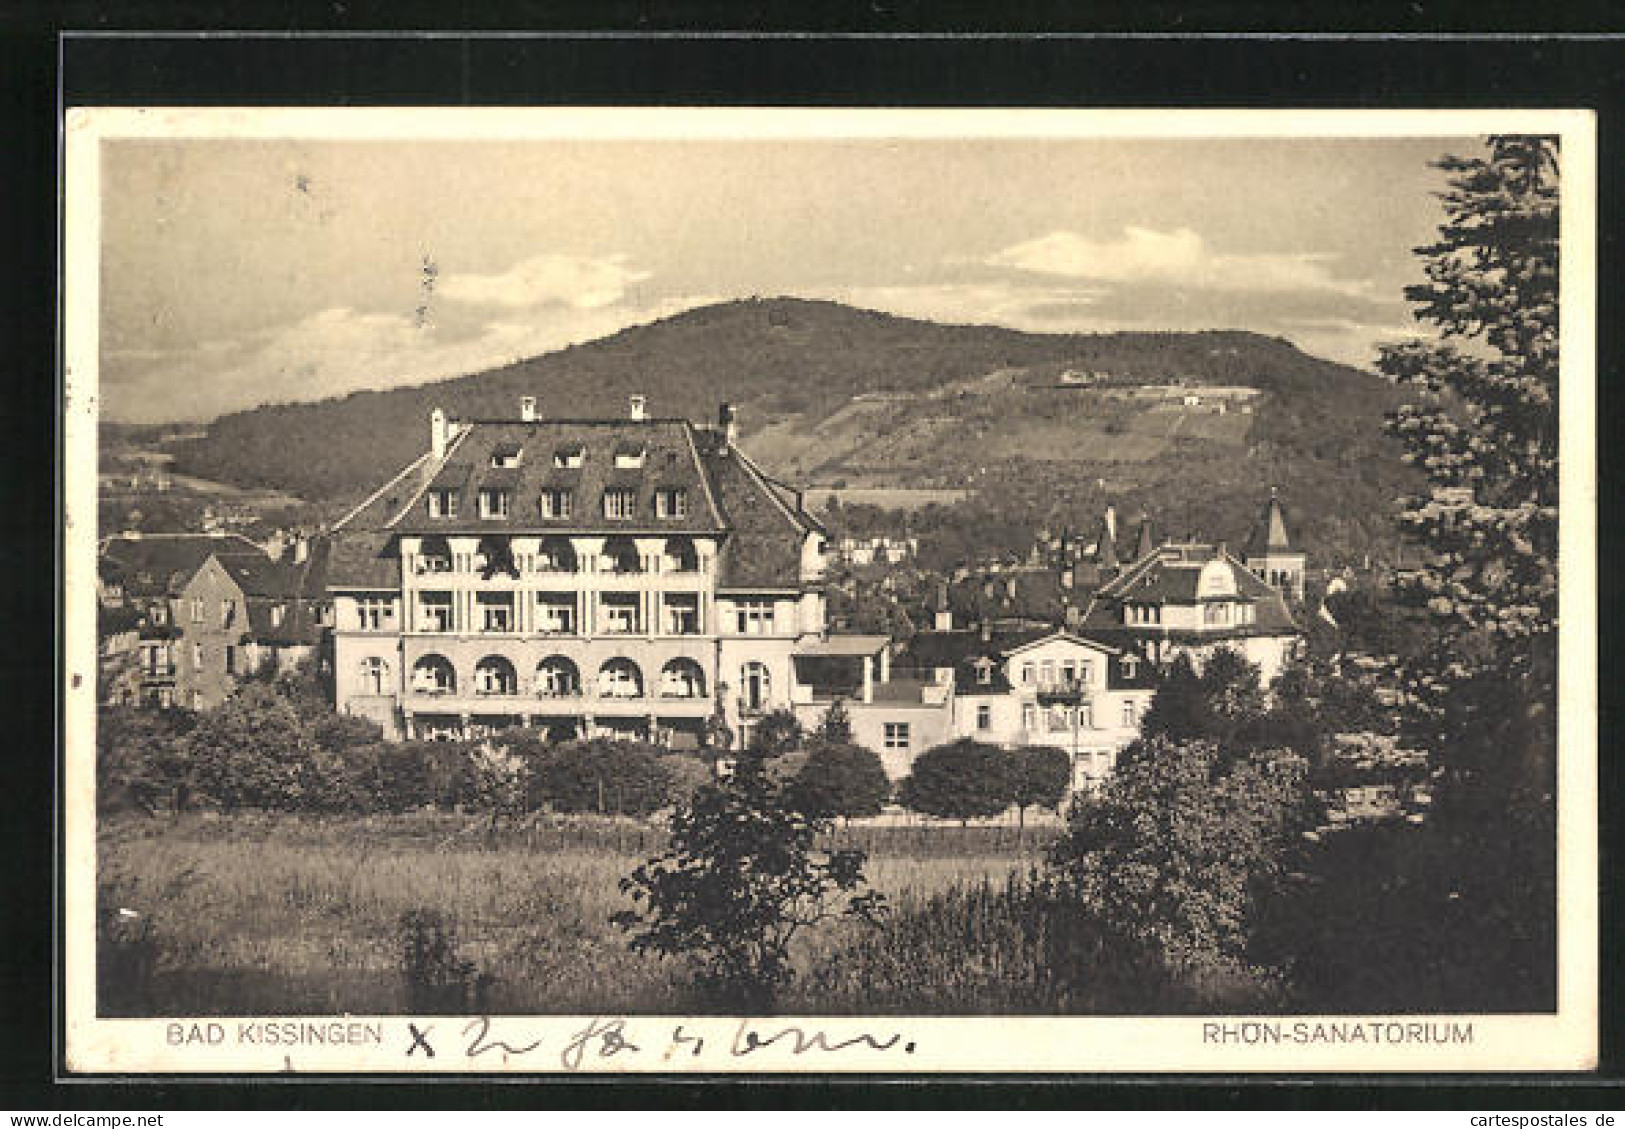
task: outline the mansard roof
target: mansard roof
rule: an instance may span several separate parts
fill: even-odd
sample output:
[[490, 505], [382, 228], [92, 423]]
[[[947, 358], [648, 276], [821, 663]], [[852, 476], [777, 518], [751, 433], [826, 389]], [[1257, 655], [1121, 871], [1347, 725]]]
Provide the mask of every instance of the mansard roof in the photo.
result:
[[[1229, 566], [1235, 582], [1236, 595], [1224, 599], [1239, 599], [1254, 605], [1254, 623], [1230, 629], [1230, 633], [1239, 636], [1299, 632], [1280, 592], [1252, 573], [1241, 560], [1219, 547], [1195, 544], [1171, 544], [1162, 546], [1133, 563], [1097, 591], [1081, 625], [1084, 634], [1106, 633], [1109, 638], [1125, 630], [1121, 613], [1123, 603], [1168, 604], [1192, 604], [1199, 601], [1199, 579], [1204, 566], [1219, 558]], [[1223, 629], [1197, 632], [1202, 639], [1221, 637]], [[1143, 634], [1145, 629], [1128, 627], [1129, 632]]]
[[[391, 587], [398, 583], [398, 566], [390, 560], [395, 536], [463, 533], [713, 534], [720, 538], [720, 587], [736, 589], [799, 589], [804, 537], [823, 528], [804, 508], [799, 492], [772, 479], [719, 432], [696, 428], [684, 419], [596, 420], [475, 421], [458, 425], [443, 457], [421, 456], [334, 526], [331, 578], [336, 587]], [[474, 503], [480, 488], [499, 487], [511, 491], [507, 518], [481, 518]], [[605, 519], [600, 500], [605, 489], [633, 490], [633, 517], [626, 521]], [[544, 517], [538, 502], [543, 490], [571, 489], [575, 503], [568, 518]], [[430, 517], [424, 497], [429, 486], [458, 492], [457, 517]], [[656, 490], [685, 490], [688, 502], [682, 517], [656, 516]], [[491, 467], [493, 452], [517, 447], [532, 452], [517, 468]], [[616, 466], [616, 455], [642, 451], [641, 467]], [[580, 451], [580, 467], [556, 467], [554, 456]]]

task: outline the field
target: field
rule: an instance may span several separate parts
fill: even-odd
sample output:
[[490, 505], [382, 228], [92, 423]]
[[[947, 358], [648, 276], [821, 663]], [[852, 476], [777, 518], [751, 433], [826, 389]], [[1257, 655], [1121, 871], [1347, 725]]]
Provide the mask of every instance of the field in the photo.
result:
[[[100, 1009], [105, 1015], [386, 1014], [410, 1011], [402, 968], [403, 914], [431, 910], [451, 926], [456, 954], [484, 978], [481, 994], [454, 1009], [506, 1014], [677, 1013], [704, 1010], [704, 1001], [689, 998], [682, 965], [632, 953], [608, 916], [626, 905], [618, 881], [660, 845], [660, 832], [646, 825], [600, 821], [520, 825], [493, 834], [473, 816], [429, 815], [344, 819], [249, 814], [229, 817], [112, 817], [99, 830], [99, 916], [103, 923]], [[985, 889], [1036, 862], [1053, 830], [947, 826], [851, 829], [836, 836], [870, 851], [869, 880], [899, 908], [917, 907], [937, 891]], [[818, 927], [797, 953], [799, 987], [781, 1003], [785, 1012], [837, 1012], [860, 1006], [864, 984], [845, 984], [836, 958], [866, 926], [842, 923]]]

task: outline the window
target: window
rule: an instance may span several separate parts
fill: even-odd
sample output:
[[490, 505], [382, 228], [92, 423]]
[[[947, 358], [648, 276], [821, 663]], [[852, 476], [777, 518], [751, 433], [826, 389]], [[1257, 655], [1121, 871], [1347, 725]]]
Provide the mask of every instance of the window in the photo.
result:
[[992, 720], [991, 715], [991, 706], [988, 704], [979, 704], [976, 709], [976, 729], [985, 731], [990, 729]]
[[204, 658], [202, 644], [195, 641], [192, 645], [192, 664], [195, 669], [202, 669]]
[[477, 598], [482, 632], [495, 633], [508, 632], [514, 630], [514, 609], [512, 593], [478, 593]]
[[891, 750], [907, 750], [910, 746], [910, 722], [885, 722], [883, 728], [883, 743], [885, 748]]
[[361, 661], [360, 670], [362, 694], [372, 696], [381, 696], [386, 693], [388, 685], [389, 667], [384, 659], [377, 657], [368, 657]]
[[511, 469], [520, 467], [522, 452], [522, 448], [516, 444], [500, 444], [493, 448], [490, 460], [490, 466], [494, 468]]
[[1087, 684], [1092, 681], [1092, 664], [1090, 660], [1080, 660], [1078, 667], [1078, 678], [1082, 683]]
[[656, 517], [663, 519], [680, 519], [686, 517], [688, 512], [688, 498], [686, 489], [677, 487], [657, 489], [654, 494]]
[[420, 630], [435, 632], [448, 632], [453, 630], [453, 594], [449, 592], [422, 592], [419, 598], [419, 618]]
[[578, 670], [572, 661], [562, 656], [552, 656], [542, 661], [537, 667], [537, 696], [547, 698], [578, 696], [581, 692], [581, 682]]
[[420, 574], [431, 573], [443, 573], [452, 571], [453, 564], [451, 551], [446, 541], [438, 537], [425, 538], [419, 548], [416, 571]]
[[440, 695], [455, 693], [457, 681], [455, 671], [450, 662], [439, 655], [428, 655], [419, 659], [414, 665], [412, 673], [412, 690], [417, 693]]
[[1077, 666], [1074, 660], [1064, 660], [1061, 664], [1061, 678], [1063, 683], [1070, 685], [1076, 683], [1078, 679]]
[[1134, 727], [1137, 723], [1137, 713], [1136, 702], [1132, 699], [1124, 702], [1122, 708], [1122, 724], [1126, 727]]
[[704, 672], [697, 662], [683, 657], [669, 661], [662, 670], [661, 685], [661, 697], [685, 699], [704, 698], [706, 693]]
[[571, 543], [566, 539], [558, 537], [548, 537], [541, 542], [536, 560], [538, 571], [574, 573], [577, 569], [578, 559]]
[[628, 488], [607, 488], [603, 495], [603, 514], [606, 519], [615, 520], [627, 520], [633, 518], [635, 511], [635, 490]]
[[694, 594], [672, 594], [665, 597], [664, 606], [666, 620], [664, 626], [665, 633], [673, 635], [690, 635], [699, 633], [699, 617], [698, 596]]
[[605, 634], [636, 634], [642, 629], [639, 621], [640, 599], [637, 593], [604, 593], [600, 599], [600, 631]]
[[599, 696], [607, 698], [639, 698], [643, 696], [643, 687], [640, 669], [630, 659], [617, 658], [607, 661], [600, 670], [598, 682]]
[[510, 491], [504, 488], [495, 488], [487, 487], [479, 490], [478, 501], [479, 517], [486, 519], [505, 519], [509, 516], [510, 506]]
[[643, 571], [643, 562], [636, 544], [631, 539], [624, 537], [614, 537], [606, 540], [602, 550], [601, 561], [603, 570], [615, 574], [635, 574]]
[[478, 696], [507, 696], [516, 694], [518, 689], [517, 675], [511, 663], [501, 656], [488, 656], [477, 663], [475, 669], [475, 691]]
[[632, 445], [623, 445], [616, 449], [614, 457], [614, 464], [617, 469], [638, 469], [643, 467], [645, 461], [646, 451], [644, 447]]
[[1065, 732], [1070, 730], [1072, 726], [1072, 715], [1070, 710], [1064, 707], [1056, 706], [1049, 708], [1046, 712], [1047, 729], [1051, 732]]
[[538, 501], [540, 516], [545, 519], [568, 519], [572, 513], [573, 499], [571, 490], [561, 488], [549, 488], [542, 491]]
[[1092, 729], [1094, 725], [1093, 720], [1091, 703], [1083, 702], [1077, 708], [1077, 725], [1079, 729]]
[[369, 596], [358, 599], [357, 606], [359, 624], [362, 630], [374, 631], [385, 629], [393, 618], [393, 601], [387, 597]]
[[771, 679], [767, 668], [763, 663], [753, 661], [744, 665], [741, 670], [741, 707], [748, 711], [759, 711], [765, 709], [771, 698]]
[[236, 611], [236, 600], [224, 597], [221, 601], [221, 627], [230, 627], [235, 619]]
[[571, 593], [538, 593], [536, 598], [537, 620], [537, 631], [546, 634], [574, 634], [576, 630], [576, 600]]
[[1135, 656], [1130, 655], [1122, 658], [1121, 663], [1123, 676], [1127, 679], [1132, 679], [1136, 677], [1137, 672], [1138, 660]]
[[739, 600], [735, 606], [735, 620], [736, 632], [740, 634], [759, 635], [774, 633], [774, 602], [770, 600]]
[[1029, 661], [1022, 664], [1020, 670], [1020, 680], [1023, 685], [1032, 685], [1035, 679], [1035, 664]]
[[237, 648], [233, 645], [228, 644], [225, 648], [225, 669], [227, 674], [234, 675], [238, 673], [237, 654]]
[[429, 490], [428, 497], [428, 513], [431, 518], [457, 518], [458, 512], [459, 494], [457, 490], [448, 488], [437, 488]]
[[553, 467], [561, 469], [579, 469], [584, 465], [585, 447], [579, 444], [573, 444], [556, 449], [553, 456]]
[[285, 606], [278, 604], [271, 609], [271, 624], [273, 628], [280, 628], [284, 623], [286, 612]]
[[203, 598], [199, 597], [194, 597], [191, 602], [191, 619], [193, 623], [202, 623], [204, 620], [205, 610], [205, 602]]
[[1023, 729], [1029, 731], [1036, 729], [1036, 709], [1034, 705], [1030, 704], [1025, 704], [1023, 708], [1022, 716], [1023, 720]]

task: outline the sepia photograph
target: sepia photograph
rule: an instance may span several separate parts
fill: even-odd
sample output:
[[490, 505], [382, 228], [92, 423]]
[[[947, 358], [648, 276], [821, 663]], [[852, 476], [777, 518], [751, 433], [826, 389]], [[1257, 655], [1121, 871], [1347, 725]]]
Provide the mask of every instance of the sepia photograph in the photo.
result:
[[192, 110], [73, 109], [65, 132], [66, 1030], [70, 1070], [1144, 1071], [1585, 1069], [1597, 1045], [1593, 342], [1595, 162], [1591, 117], [1579, 111]]

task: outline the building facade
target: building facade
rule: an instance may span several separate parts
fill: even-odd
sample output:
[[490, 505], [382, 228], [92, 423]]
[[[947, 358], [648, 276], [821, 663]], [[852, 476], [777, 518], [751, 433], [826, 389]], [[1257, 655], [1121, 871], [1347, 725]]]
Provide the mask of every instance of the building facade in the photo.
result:
[[794, 655], [825, 644], [825, 533], [803, 507], [800, 493], [770, 478], [737, 448], [731, 410], [725, 405], [715, 428], [696, 428], [685, 419], [649, 418], [641, 396], [621, 420], [542, 419], [527, 396], [517, 419], [455, 422], [437, 410], [431, 417], [429, 450], [336, 526], [329, 585], [334, 605], [335, 692], [339, 710], [371, 718], [396, 737], [471, 736], [518, 724], [556, 735], [629, 736], [677, 745], [745, 742], [756, 719], [776, 709], [791, 709], [798, 696]]

